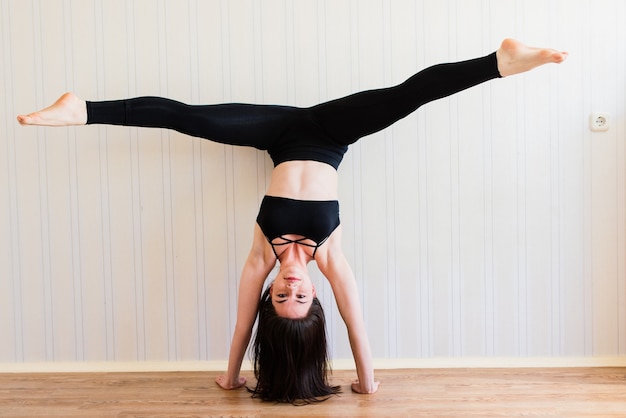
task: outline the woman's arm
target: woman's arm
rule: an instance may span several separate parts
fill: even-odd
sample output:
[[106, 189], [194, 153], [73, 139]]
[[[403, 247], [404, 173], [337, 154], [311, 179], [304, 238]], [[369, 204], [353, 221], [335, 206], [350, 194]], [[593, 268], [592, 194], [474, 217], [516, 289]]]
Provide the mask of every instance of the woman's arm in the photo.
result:
[[233, 389], [241, 387], [246, 383], [246, 379], [239, 376], [242, 362], [251, 337], [253, 326], [256, 319], [258, 305], [264, 282], [275, 265], [276, 259], [272, 252], [268, 248], [266, 240], [259, 227], [255, 225], [253, 245], [243, 269], [239, 285], [237, 319], [230, 350], [227, 374], [217, 376], [216, 381], [223, 389]]
[[358, 380], [352, 384], [352, 390], [358, 393], [375, 393], [378, 388], [379, 382], [374, 380], [374, 374], [370, 348], [358, 295], [358, 290], [353, 272], [346, 259], [341, 248], [341, 228], [340, 226], [323, 246], [327, 246], [325, 250], [315, 255], [318, 266], [331, 285], [338, 308], [347, 328], [350, 343], [356, 365]]

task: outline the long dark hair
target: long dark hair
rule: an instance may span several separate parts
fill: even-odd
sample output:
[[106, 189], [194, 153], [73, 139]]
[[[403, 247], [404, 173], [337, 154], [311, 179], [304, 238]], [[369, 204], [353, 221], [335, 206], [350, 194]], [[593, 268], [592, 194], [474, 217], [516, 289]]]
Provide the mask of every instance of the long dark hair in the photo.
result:
[[340, 393], [340, 386], [330, 386], [328, 382], [329, 362], [327, 348], [324, 311], [318, 299], [314, 298], [308, 314], [303, 318], [295, 319], [280, 317], [276, 312], [272, 304], [269, 288], [264, 291], [260, 301], [258, 315], [258, 324], [253, 346], [254, 362], [254, 371], [257, 382], [255, 389], [249, 389], [253, 395], [265, 401], [282, 402], [301, 404], [326, 400], [329, 396]]

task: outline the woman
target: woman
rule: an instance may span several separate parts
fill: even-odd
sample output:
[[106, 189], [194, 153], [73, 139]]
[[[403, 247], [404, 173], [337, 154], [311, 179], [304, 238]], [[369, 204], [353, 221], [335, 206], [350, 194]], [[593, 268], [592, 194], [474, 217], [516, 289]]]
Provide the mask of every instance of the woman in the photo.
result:
[[[307, 271], [307, 264], [314, 259], [331, 286], [341, 315], [346, 325], [359, 379], [352, 384], [352, 391], [367, 394], [376, 393], [379, 383], [374, 378], [370, 348], [362, 315], [354, 275], [342, 251], [337, 198], [337, 169], [349, 145], [364, 136], [385, 128], [428, 102], [460, 91], [492, 79], [524, 72], [544, 64], [562, 62], [568, 54], [550, 49], [532, 48], [507, 38], [496, 52], [477, 59], [427, 68], [396, 87], [363, 92], [308, 108], [237, 104], [191, 106], [165, 99], [152, 97], [106, 102], [86, 102], [68, 92], [50, 107], [31, 114], [17, 117], [22, 125], [64, 126], [102, 123], [132, 126], [161, 127], [227, 144], [250, 146], [268, 151], [275, 164], [268, 190], [261, 206], [255, 227], [252, 247], [242, 272], [239, 289], [237, 320], [232, 341], [227, 372], [215, 380], [223, 389], [241, 388], [247, 381], [240, 374], [240, 367], [258, 314], [260, 323], [255, 341], [255, 372], [258, 383], [253, 392], [263, 399], [292, 402], [299, 399], [310, 400], [337, 392], [327, 381], [325, 336], [307, 334], [313, 322], [323, 327], [323, 318], [313, 285]], [[278, 260], [281, 267], [271, 287], [263, 293], [263, 284]], [[310, 341], [322, 342], [323, 348], [311, 349]]]

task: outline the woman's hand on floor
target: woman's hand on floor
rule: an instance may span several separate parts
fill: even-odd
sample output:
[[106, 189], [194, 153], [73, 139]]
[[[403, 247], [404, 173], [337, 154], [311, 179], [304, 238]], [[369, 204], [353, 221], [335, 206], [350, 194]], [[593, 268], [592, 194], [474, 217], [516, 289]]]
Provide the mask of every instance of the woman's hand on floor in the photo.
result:
[[215, 380], [218, 385], [222, 388], [226, 390], [230, 390], [239, 388], [245, 385], [246, 381], [246, 377], [238, 377], [236, 381], [232, 381], [228, 379], [226, 375], [219, 375]]
[[371, 394], [375, 393], [378, 389], [380, 383], [379, 381], [375, 381], [370, 384], [369, 387], [363, 387], [365, 386], [360, 384], [359, 380], [357, 380], [352, 383], [351, 387], [353, 392], [361, 394]]

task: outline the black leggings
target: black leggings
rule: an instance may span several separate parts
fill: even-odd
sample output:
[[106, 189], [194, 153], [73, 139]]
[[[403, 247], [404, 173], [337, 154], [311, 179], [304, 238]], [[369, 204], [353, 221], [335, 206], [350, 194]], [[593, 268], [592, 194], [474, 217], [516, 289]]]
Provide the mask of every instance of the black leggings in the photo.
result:
[[419, 72], [401, 84], [393, 87], [366, 91], [306, 108], [284, 106], [243, 104], [190, 105], [159, 97], [144, 97], [122, 100], [87, 103], [88, 124], [107, 124], [133, 126], [167, 128], [186, 134], [226, 144], [249, 146], [264, 150], [269, 148], [288, 133], [293, 137], [317, 135], [332, 139], [335, 144], [346, 146], [355, 142], [360, 138], [383, 129], [411, 113], [423, 104], [455, 93], [500, 76], [497, 67], [496, 53], [484, 57], [461, 62], [435, 65]]

